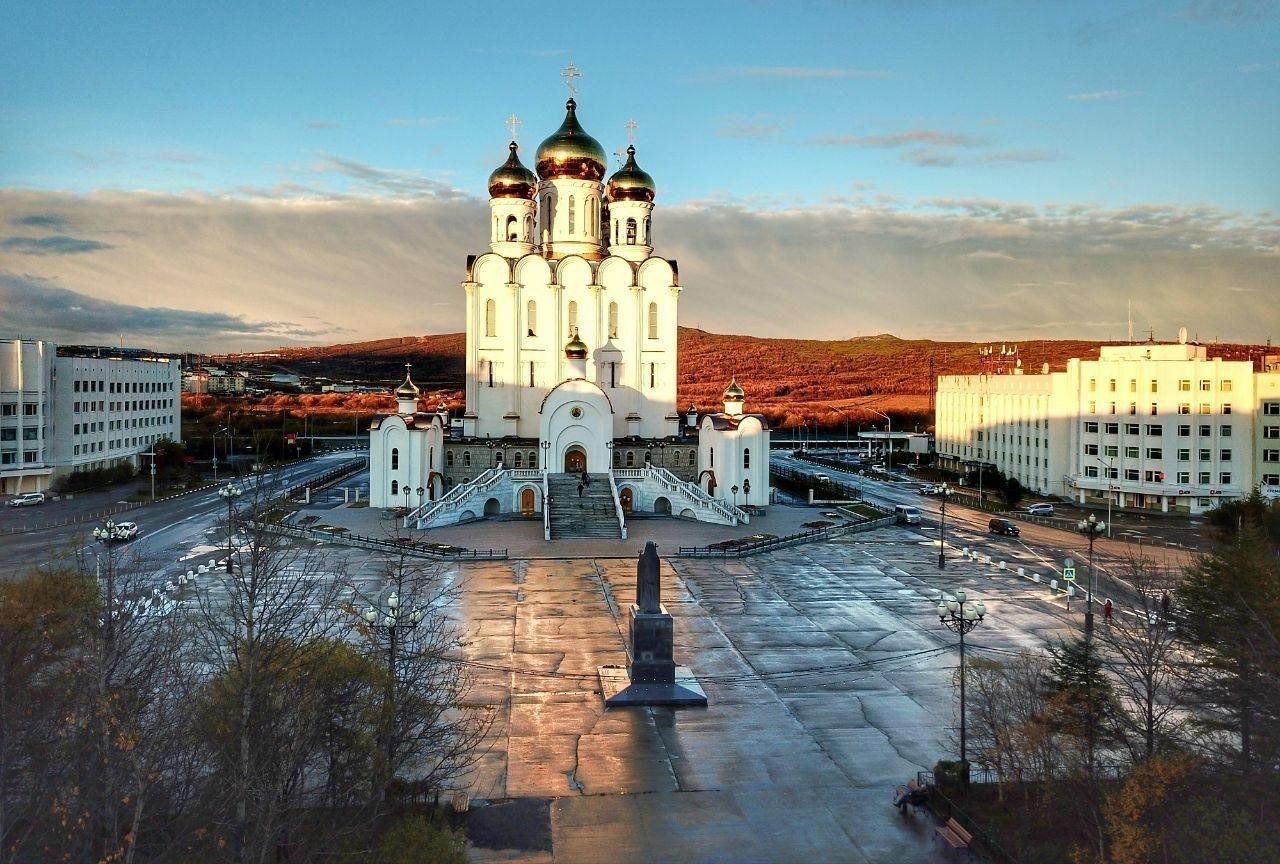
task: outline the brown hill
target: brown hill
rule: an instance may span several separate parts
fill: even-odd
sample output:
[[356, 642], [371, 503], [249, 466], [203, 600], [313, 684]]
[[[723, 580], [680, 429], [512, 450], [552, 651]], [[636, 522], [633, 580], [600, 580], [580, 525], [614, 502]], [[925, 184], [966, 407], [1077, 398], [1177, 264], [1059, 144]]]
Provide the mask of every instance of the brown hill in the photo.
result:
[[[978, 373], [985, 368], [979, 349], [988, 343], [906, 340], [885, 334], [832, 341], [764, 338], [712, 333], [682, 326], [679, 330], [679, 361], [678, 402], [682, 409], [691, 403], [706, 411], [719, 405], [723, 388], [734, 375], [747, 392], [747, 409], [767, 414], [776, 428], [796, 427], [805, 422], [835, 429], [844, 426], [846, 414], [853, 425], [882, 424], [878, 410], [892, 414], [897, 429], [929, 426], [932, 375]], [[464, 375], [465, 334], [454, 333], [305, 348], [282, 348], [272, 353], [273, 364], [302, 374], [396, 383], [404, 362], [413, 363], [415, 380], [427, 390], [443, 392], [451, 403], [459, 404]], [[1074, 340], [1042, 340], [1017, 343], [1017, 356], [1026, 372], [1038, 372], [1044, 364], [1061, 371], [1070, 357], [1095, 357], [1101, 342]], [[1265, 350], [1258, 346], [1218, 344], [1208, 346], [1209, 355], [1239, 360], [1253, 357]], [[231, 356], [232, 363], [248, 358]]]

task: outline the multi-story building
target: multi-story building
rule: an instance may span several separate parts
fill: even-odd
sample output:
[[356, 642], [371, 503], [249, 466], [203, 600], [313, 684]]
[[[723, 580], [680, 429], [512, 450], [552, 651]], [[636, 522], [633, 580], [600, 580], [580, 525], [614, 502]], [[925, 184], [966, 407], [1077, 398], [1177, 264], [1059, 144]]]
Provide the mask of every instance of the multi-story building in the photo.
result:
[[127, 462], [137, 468], [143, 455], [158, 441], [181, 439], [180, 413], [181, 365], [177, 359], [141, 351], [105, 348], [59, 347], [52, 342], [8, 340], [0, 343], [0, 480], [5, 494], [46, 490], [65, 474], [112, 467]]
[[[1118, 507], [1199, 513], [1224, 500], [1238, 499], [1260, 484], [1269, 492], [1280, 492], [1280, 451], [1268, 454], [1267, 435], [1275, 435], [1275, 451], [1280, 449], [1280, 373], [1256, 370], [1253, 361], [1208, 358], [1205, 346], [1181, 343], [1103, 346], [1097, 359], [1071, 359], [1064, 373], [941, 376], [937, 385], [937, 449], [944, 464], [981, 463], [992, 465], [1037, 492], [1095, 505], [1109, 501]], [[1274, 415], [1276, 431], [1265, 420]]]

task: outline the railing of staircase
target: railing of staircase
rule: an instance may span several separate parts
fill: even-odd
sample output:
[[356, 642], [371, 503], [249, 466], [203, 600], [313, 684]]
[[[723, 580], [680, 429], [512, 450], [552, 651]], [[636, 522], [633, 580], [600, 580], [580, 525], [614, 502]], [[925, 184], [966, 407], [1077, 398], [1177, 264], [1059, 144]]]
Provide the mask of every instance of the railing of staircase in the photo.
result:
[[749, 515], [740, 508], [722, 501], [708, 494], [695, 484], [682, 480], [667, 469], [651, 466], [644, 469], [648, 477], [669, 491], [682, 493], [701, 509], [709, 510], [728, 520], [732, 524], [749, 524], [750, 520]]
[[615, 473], [611, 467], [608, 472], [609, 485], [615, 508], [615, 513], [620, 529], [621, 539], [627, 539], [627, 530], [624, 513], [621, 504], [617, 486], [615, 480]]
[[488, 469], [471, 481], [457, 485], [438, 501], [430, 502], [409, 515], [408, 519], [416, 519], [416, 524], [419, 529], [426, 527], [424, 523], [442, 513], [453, 512], [468, 498], [476, 492], [490, 488], [502, 477], [504, 470], [498, 467]]
[[550, 508], [549, 480], [548, 482], [549, 472], [544, 470], [542, 472], [542, 502], [544, 522], [544, 538], [547, 542], [551, 540]]

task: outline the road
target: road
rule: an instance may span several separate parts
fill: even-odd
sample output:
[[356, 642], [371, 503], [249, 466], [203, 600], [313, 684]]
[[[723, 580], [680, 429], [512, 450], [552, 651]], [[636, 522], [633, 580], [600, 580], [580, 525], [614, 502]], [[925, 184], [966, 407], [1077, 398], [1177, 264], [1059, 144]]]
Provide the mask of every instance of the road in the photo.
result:
[[[948, 556], [956, 556], [964, 546], [1007, 562], [1011, 567], [1024, 566], [1037, 569], [1048, 577], [1061, 579], [1064, 560], [1074, 558], [1081, 595], [1087, 590], [1089, 547], [1087, 539], [1075, 531], [1016, 519], [1022, 534], [1016, 538], [988, 534], [987, 529], [991, 514], [949, 500], [946, 509], [946, 540]], [[827, 473], [834, 480], [861, 488], [865, 500], [888, 507], [907, 505], [918, 507], [924, 518], [919, 530], [922, 534], [933, 538], [936, 545], [941, 517], [941, 498], [919, 494], [920, 481], [906, 479], [890, 482], [875, 480], [854, 473], [797, 459], [787, 453], [774, 452], [771, 456], [773, 463], [807, 473]], [[1094, 546], [1094, 564], [1097, 570], [1097, 601], [1112, 596], [1117, 604], [1133, 598], [1130, 586], [1120, 578], [1132, 560], [1139, 555], [1151, 561], [1163, 576], [1188, 564], [1194, 555], [1189, 550], [1150, 545], [1141, 546], [1104, 537], [1096, 540]]]
[[[226, 505], [215, 487], [210, 489], [142, 506], [114, 515], [115, 521], [135, 521], [141, 528], [139, 539], [127, 544], [129, 556], [145, 562], [159, 572], [174, 569], [180, 562], [217, 556], [219, 552], [213, 535], [226, 514]], [[0, 578], [17, 574], [31, 568], [45, 565], [64, 566], [82, 552], [92, 552], [92, 529], [101, 523], [93, 521], [61, 524], [73, 510], [70, 506], [59, 510], [59, 501], [41, 506], [47, 527], [18, 533], [0, 535]], [[291, 464], [274, 471], [238, 479], [244, 489], [243, 502], [252, 498], [255, 488], [285, 488], [324, 474], [354, 457], [351, 452], [338, 452]], [[92, 506], [82, 501], [80, 507]]]

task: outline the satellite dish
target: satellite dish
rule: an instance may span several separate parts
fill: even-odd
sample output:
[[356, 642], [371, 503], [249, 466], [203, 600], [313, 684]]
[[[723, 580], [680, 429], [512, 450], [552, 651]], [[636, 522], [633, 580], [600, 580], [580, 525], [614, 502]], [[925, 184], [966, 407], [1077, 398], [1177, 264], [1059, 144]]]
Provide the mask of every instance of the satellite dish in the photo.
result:
[[1179, 328], [1178, 333], [1178, 340], [1179, 344], [1186, 345], [1188, 337], [1188, 333], [1187, 328], [1184, 326]]

